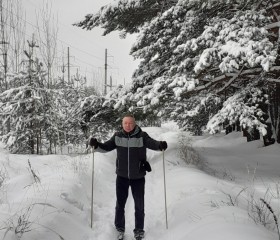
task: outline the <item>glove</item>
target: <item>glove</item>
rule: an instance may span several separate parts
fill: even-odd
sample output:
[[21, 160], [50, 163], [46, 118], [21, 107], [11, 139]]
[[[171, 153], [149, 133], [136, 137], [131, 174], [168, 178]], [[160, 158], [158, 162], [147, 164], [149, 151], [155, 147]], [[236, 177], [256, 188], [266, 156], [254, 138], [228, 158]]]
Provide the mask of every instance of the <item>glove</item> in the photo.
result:
[[91, 139], [90, 137], [89, 144], [92, 148], [93, 146], [95, 150], [98, 146], [98, 142], [97, 139], [92, 137]]
[[165, 141], [160, 141], [159, 148], [159, 150], [164, 151], [166, 150], [168, 146], [167, 147], [167, 142]]
[[146, 172], [144, 171], [151, 172], [152, 171], [151, 166], [147, 160], [141, 160], [140, 165], [140, 172]]

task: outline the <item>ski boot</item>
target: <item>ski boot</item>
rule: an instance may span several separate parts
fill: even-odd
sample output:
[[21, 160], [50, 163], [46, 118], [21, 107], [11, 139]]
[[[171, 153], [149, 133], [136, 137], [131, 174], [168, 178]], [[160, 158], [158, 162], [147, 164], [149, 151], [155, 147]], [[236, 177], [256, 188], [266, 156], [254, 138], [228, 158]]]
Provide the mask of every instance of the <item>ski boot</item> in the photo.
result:
[[118, 231], [117, 236], [117, 240], [124, 240], [124, 232], [120, 231]]
[[143, 240], [144, 238], [144, 231], [136, 231], [135, 230], [134, 235], [135, 240]]

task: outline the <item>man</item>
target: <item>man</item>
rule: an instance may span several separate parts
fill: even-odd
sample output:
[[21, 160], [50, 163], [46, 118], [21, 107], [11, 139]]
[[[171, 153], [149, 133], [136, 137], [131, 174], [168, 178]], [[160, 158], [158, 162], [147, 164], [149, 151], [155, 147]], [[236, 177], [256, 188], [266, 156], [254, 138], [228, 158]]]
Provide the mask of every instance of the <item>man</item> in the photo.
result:
[[93, 147], [98, 151], [110, 151], [116, 149], [117, 151], [116, 166], [116, 172], [117, 176], [116, 181], [116, 193], [115, 222], [115, 226], [118, 232], [118, 239], [124, 239], [125, 225], [125, 206], [128, 196], [129, 187], [131, 187], [131, 191], [133, 196], [135, 208], [135, 223], [134, 236], [136, 240], [141, 240], [144, 236], [144, 203], [145, 181], [145, 177], [146, 171], [144, 166], [146, 162], [146, 149], [159, 150], [163, 151], [167, 149], [167, 141], [157, 141], [153, 139], [136, 124], [135, 119], [132, 114], [126, 114], [122, 120], [122, 130], [114, 134], [111, 139], [103, 143], [98, 142], [96, 138], [91, 138], [89, 143], [91, 147]]

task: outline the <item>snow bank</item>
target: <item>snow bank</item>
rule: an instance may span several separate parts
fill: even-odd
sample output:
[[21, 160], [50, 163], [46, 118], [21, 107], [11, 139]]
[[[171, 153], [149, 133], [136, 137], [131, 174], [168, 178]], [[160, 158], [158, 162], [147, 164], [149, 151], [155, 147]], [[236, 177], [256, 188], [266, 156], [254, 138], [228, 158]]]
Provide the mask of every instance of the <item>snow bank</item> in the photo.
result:
[[[236, 197], [244, 187], [249, 186], [262, 198], [269, 185], [274, 185], [274, 189], [279, 191], [279, 159], [280, 149], [278, 145], [274, 145], [268, 148], [262, 148], [260, 142], [246, 143], [240, 132], [228, 135], [198, 137], [193, 139], [193, 145], [200, 153], [201, 158], [208, 162], [209, 169], [213, 169], [217, 173], [221, 173], [227, 169], [234, 177], [230, 181], [219, 174], [210, 175], [195, 167], [186, 165], [178, 156], [178, 129], [173, 125], [166, 124], [161, 128], [143, 128], [152, 137], [159, 140], [167, 140], [169, 147], [165, 154], [166, 168], [168, 221], [169, 229], [165, 228], [165, 217], [162, 152], [148, 151], [148, 158], [153, 170], [146, 177], [146, 216], [145, 227], [147, 240], [154, 240], [158, 239], [167, 240], [199, 240], [203, 239], [226, 240], [274, 240], [278, 238], [272, 224], [271, 231], [256, 223], [247, 214], [245, 189], [235, 206], [231, 205], [229, 196]], [[25, 240], [35, 239], [52, 240], [56, 239], [75, 240], [106, 240], [115, 238], [114, 226], [115, 188], [115, 152], [103, 154], [95, 153], [93, 221], [93, 229], [90, 228], [91, 200], [91, 184], [92, 154], [76, 156], [64, 155], [33, 156], [27, 155], [12, 155], [8, 153], [1, 147], [0, 152], [0, 171], [3, 181], [0, 188], [1, 192], [0, 213], [0, 237], [5, 240], [20, 239]], [[126, 209], [126, 239], [132, 239], [134, 224], [134, 209], [132, 197], [130, 193]], [[280, 206], [280, 197], [275, 190], [275, 197], [272, 201], [273, 207], [278, 210]]]

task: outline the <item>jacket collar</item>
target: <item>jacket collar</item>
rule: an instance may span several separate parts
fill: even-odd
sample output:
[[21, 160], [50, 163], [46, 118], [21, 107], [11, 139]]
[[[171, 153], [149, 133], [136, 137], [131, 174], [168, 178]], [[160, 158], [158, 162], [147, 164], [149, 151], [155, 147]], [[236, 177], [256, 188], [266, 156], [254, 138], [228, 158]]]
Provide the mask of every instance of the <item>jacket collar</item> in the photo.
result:
[[141, 131], [141, 129], [137, 124], [134, 129], [130, 132], [125, 132], [127, 131], [123, 130], [122, 131], [125, 136], [127, 136], [131, 137], [137, 134]]

